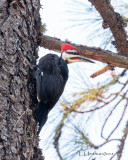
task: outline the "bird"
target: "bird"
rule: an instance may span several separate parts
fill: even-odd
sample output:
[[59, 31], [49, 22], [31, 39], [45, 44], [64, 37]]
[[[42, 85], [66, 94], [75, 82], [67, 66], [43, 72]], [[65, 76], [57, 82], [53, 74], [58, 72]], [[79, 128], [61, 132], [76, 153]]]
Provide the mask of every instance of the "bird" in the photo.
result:
[[77, 62], [87, 62], [94, 63], [94, 62], [82, 56], [81, 52], [75, 47], [69, 44], [63, 43], [61, 46], [61, 56], [59, 57], [58, 55], [50, 53], [40, 58], [39, 62], [37, 66], [36, 74], [37, 88], [37, 97], [38, 103], [36, 111], [36, 120], [39, 125], [39, 127], [37, 132], [38, 136], [40, 132], [47, 120], [48, 114], [50, 111], [55, 105], [64, 91], [65, 85], [68, 79], [68, 74], [69, 72], [67, 64]]

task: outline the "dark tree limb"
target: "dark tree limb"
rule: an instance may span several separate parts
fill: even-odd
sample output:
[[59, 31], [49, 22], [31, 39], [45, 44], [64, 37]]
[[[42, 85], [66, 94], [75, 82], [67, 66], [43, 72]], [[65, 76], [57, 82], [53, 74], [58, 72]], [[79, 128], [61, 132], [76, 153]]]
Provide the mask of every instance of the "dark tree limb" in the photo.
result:
[[[73, 43], [69, 43], [72, 45], [78, 48], [83, 55], [84, 56], [91, 59], [100, 61], [106, 63], [110, 64], [111, 67], [115, 67], [128, 68], [128, 57], [123, 56], [116, 53], [114, 53], [110, 51], [104, 50], [100, 48], [90, 47], [88, 47], [84, 45], [80, 45]], [[61, 44], [64, 43], [68, 43], [70, 42], [63, 41], [59, 39], [52, 37], [44, 35], [42, 37], [42, 42], [41, 40], [40, 46], [46, 48], [50, 50], [53, 50], [57, 52], [61, 52]]]
[[125, 25], [125, 24], [122, 17], [121, 17], [119, 13], [115, 12], [114, 11], [114, 10], [109, 0], [90, 0], [90, 1], [95, 7], [100, 14], [103, 19], [103, 21], [105, 21], [108, 25], [115, 39], [116, 45], [119, 53], [125, 56], [128, 56], [128, 50], [127, 35], [124, 29]]

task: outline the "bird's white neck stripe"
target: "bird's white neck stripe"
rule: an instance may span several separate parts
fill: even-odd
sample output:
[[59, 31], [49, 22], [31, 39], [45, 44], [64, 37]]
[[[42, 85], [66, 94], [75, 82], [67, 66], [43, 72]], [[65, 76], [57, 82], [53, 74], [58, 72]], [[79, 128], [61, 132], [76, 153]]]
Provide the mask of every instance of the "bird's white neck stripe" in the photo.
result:
[[68, 50], [63, 52], [71, 52], [72, 53], [77, 52], [77, 50]]

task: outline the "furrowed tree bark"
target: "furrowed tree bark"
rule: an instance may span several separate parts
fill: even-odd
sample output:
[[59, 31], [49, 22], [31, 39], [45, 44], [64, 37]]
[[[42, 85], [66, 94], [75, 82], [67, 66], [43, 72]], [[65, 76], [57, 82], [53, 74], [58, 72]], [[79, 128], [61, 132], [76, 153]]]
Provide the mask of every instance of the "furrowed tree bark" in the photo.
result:
[[36, 107], [37, 103], [36, 96], [36, 84], [33, 67], [36, 63], [37, 54], [38, 48], [38, 42], [40, 35], [40, 16], [39, 14], [40, 4], [39, 0], [33, 1], [29, 0], [17, 1], [6, 0], [2, 0], [0, 3], [0, 91], [1, 89], [0, 96], [0, 160], [39, 160], [43, 159], [41, 151], [38, 147], [37, 126], [35, 121], [33, 117], [33, 112]]
[[79, 50], [82, 54], [84, 56], [91, 59], [100, 61], [106, 63], [107, 63], [113, 67], [115, 67], [128, 68], [128, 57], [123, 56], [116, 53], [114, 53], [110, 51], [101, 49], [101, 48], [90, 47], [83, 45], [79, 45], [74, 43], [63, 41], [54, 37], [50, 37], [50, 36], [43, 35], [42, 38], [40, 45], [41, 46], [50, 50], [53, 50], [57, 52], [61, 52], [61, 47], [62, 43], [69, 43], [79, 49]]

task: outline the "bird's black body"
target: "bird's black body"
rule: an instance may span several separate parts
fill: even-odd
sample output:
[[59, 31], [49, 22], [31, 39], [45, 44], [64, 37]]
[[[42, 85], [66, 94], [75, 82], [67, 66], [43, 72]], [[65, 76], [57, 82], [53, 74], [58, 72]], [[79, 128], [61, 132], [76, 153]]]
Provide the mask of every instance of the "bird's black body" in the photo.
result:
[[38, 133], [38, 135], [42, 127], [45, 123], [47, 119], [47, 116], [49, 112], [54, 106], [57, 102], [63, 92], [66, 82], [68, 78], [68, 70], [67, 63], [60, 57], [54, 54], [47, 54], [46, 56], [42, 57], [39, 61], [38, 67], [36, 72], [37, 82], [37, 97], [39, 102], [37, 108], [36, 119], [39, 124], [39, 128]]
[[36, 120], [39, 124], [39, 126], [38, 135], [40, 132], [42, 127], [45, 123], [47, 119], [47, 116], [49, 112], [54, 106], [57, 102], [63, 92], [66, 82], [68, 78], [68, 70], [67, 63], [82, 62], [88, 62], [95, 63], [90, 60], [89, 60], [82, 56], [81, 52], [76, 48], [72, 46], [69, 44], [62, 44], [61, 47], [61, 57], [56, 56], [58, 55], [52, 54], [48, 54], [40, 59], [39, 62], [36, 73], [37, 81], [37, 98], [39, 103], [38, 103], [36, 115]]

